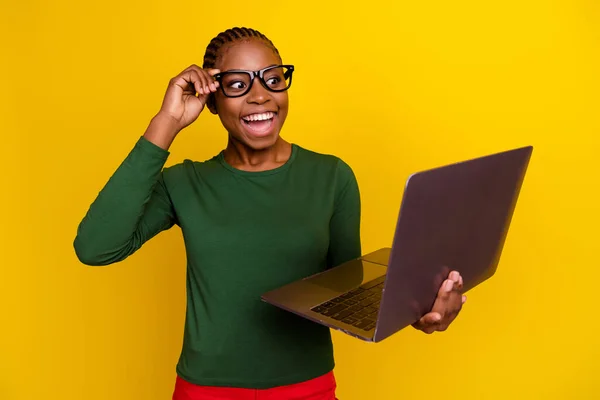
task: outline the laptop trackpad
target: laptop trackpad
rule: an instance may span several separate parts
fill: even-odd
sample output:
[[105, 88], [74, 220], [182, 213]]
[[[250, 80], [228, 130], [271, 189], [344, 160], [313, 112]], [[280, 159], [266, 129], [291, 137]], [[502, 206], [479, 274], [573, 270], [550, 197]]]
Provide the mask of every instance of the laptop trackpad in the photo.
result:
[[360, 260], [353, 260], [320, 274], [310, 277], [306, 281], [328, 289], [332, 290], [341, 294], [358, 287], [363, 284], [380, 277], [386, 274], [387, 267], [382, 265], [373, 263], [358, 259]]

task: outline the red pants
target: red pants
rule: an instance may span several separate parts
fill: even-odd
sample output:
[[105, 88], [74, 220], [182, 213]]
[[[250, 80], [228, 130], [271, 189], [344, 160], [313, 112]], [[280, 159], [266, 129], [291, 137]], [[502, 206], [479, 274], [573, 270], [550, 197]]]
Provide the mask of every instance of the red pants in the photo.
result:
[[322, 376], [303, 382], [286, 386], [282, 386], [269, 389], [252, 389], [221, 387], [207, 386], [199, 386], [188, 382], [177, 376], [175, 388], [172, 400], [337, 400], [335, 396], [336, 384], [333, 372], [331, 372]]

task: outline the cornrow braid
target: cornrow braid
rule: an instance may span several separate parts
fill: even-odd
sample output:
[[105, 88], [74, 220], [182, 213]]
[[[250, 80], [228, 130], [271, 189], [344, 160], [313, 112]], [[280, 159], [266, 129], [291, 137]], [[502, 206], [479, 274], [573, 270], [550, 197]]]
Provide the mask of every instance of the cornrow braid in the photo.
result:
[[215, 38], [213, 38], [207, 47], [204, 57], [203, 64], [203, 69], [214, 68], [217, 60], [218, 53], [224, 44], [234, 42], [241, 39], [256, 38], [263, 40], [270, 46], [279, 57], [281, 57], [277, 49], [271, 41], [263, 34], [256, 30], [243, 27], [234, 27], [218, 34]]

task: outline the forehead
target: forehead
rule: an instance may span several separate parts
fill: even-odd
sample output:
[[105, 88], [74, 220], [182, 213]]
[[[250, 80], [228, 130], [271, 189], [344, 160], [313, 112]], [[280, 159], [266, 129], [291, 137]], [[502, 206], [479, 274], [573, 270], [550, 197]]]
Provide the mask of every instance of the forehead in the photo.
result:
[[225, 44], [220, 50], [217, 62], [215, 67], [223, 71], [234, 69], [257, 70], [272, 65], [281, 63], [281, 59], [267, 43], [260, 39], [251, 38], [249, 39], [238, 40], [232, 43]]

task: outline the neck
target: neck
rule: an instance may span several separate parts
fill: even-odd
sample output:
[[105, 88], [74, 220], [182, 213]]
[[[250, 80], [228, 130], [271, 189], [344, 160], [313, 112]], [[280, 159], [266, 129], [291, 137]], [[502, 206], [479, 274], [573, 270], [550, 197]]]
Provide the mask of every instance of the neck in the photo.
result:
[[289, 159], [291, 155], [291, 144], [280, 137], [279, 136], [274, 145], [266, 148], [257, 150], [253, 149], [229, 136], [227, 147], [224, 151], [224, 157], [226, 162], [234, 168], [246, 171], [264, 171], [274, 169], [286, 163]]

